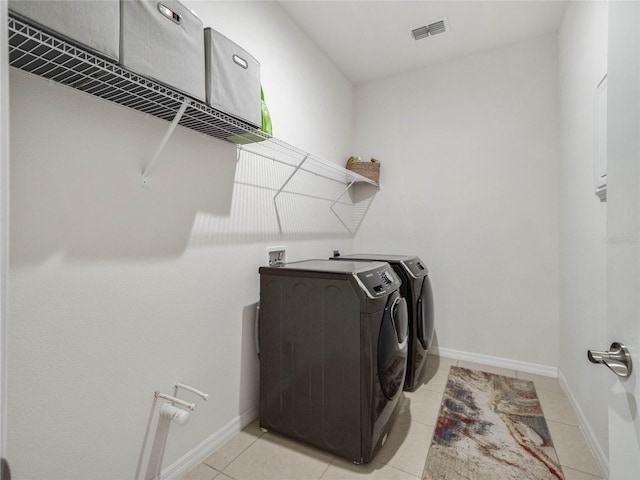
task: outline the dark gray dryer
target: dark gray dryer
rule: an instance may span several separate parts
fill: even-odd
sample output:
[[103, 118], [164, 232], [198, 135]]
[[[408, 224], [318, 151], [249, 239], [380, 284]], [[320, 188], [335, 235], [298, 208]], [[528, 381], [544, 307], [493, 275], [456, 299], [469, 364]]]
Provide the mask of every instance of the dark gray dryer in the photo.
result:
[[413, 390], [418, 387], [418, 382], [422, 369], [426, 363], [427, 353], [432, 341], [434, 332], [434, 312], [433, 295], [427, 267], [418, 256], [375, 254], [357, 254], [341, 256], [338, 254], [331, 259], [346, 261], [380, 261], [389, 263], [402, 282], [400, 293], [407, 301], [408, 308], [409, 336], [408, 363], [404, 389]]
[[400, 280], [388, 264], [379, 262], [337, 262], [329, 260], [310, 260], [281, 266], [260, 268], [260, 306], [259, 329], [260, 369], [260, 426], [284, 434], [361, 463], [371, 461], [385, 440], [395, 417], [406, 371], [408, 332], [406, 301], [399, 294]]

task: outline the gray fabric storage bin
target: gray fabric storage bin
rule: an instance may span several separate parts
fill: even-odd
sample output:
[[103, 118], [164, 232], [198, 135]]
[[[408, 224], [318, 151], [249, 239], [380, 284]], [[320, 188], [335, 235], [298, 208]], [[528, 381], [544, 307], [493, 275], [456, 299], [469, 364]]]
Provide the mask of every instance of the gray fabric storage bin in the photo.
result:
[[8, 6], [10, 11], [20, 17], [40, 26], [44, 29], [64, 37], [74, 43], [79, 44], [95, 52], [117, 61], [119, 53], [119, 39], [120, 5], [118, 0], [73, 1], [47, 0], [10, 0]]
[[120, 63], [125, 67], [139, 74], [150, 77], [160, 82], [185, 93], [201, 101], [205, 100], [204, 32], [202, 22], [191, 10], [174, 0], [149, 1], [133, 0], [121, 0], [121, 9]]
[[260, 72], [260, 64], [253, 56], [223, 35], [210, 28], [205, 28], [206, 70], [206, 85], [207, 103], [217, 109], [247, 122], [259, 128], [261, 123]]

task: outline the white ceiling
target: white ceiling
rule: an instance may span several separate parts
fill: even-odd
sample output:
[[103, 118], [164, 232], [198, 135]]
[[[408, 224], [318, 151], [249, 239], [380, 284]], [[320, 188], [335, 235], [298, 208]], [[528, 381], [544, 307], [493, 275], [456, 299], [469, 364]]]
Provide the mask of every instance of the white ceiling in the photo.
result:
[[[360, 83], [384, 77], [548, 34], [558, 30], [566, 5], [565, 1], [393, 1], [283, 1], [277, 2], [291, 18], [353, 83]], [[450, 32], [416, 41], [411, 38], [410, 31], [444, 16], [449, 18]]]

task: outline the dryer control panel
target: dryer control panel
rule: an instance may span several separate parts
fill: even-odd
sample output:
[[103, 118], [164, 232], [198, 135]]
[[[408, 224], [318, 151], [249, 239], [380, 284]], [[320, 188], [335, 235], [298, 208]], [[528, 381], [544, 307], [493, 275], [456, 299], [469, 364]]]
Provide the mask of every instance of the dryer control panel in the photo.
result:
[[354, 276], [357, 280], [359, 284], [370, 298], [376, 298], [387, 295], [400, 288], [401, 282], [391, 267], [387, 263], [378, 268], [358, 272], [354, 272]]
[[428, 270], [426, 266], [419, 257], [414, 257], [410, 259], [400, 262], [411, 277], [416, 278], [420, 278], [428, 275]]

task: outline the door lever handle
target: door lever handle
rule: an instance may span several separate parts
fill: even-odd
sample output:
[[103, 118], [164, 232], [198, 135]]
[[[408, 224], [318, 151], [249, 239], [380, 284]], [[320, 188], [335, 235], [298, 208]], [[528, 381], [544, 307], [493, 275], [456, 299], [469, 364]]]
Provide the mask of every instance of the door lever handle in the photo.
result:
[[598, 364], [604, 364], [609, 368], [617, 375], [621, 377], [629, 377], [632, 370], [632, 363], [631, 356], [628, 350], [624, 345], [617, 342], [611, 344], [609, 351], [588, 350], [587, 355], [590, 362]]

